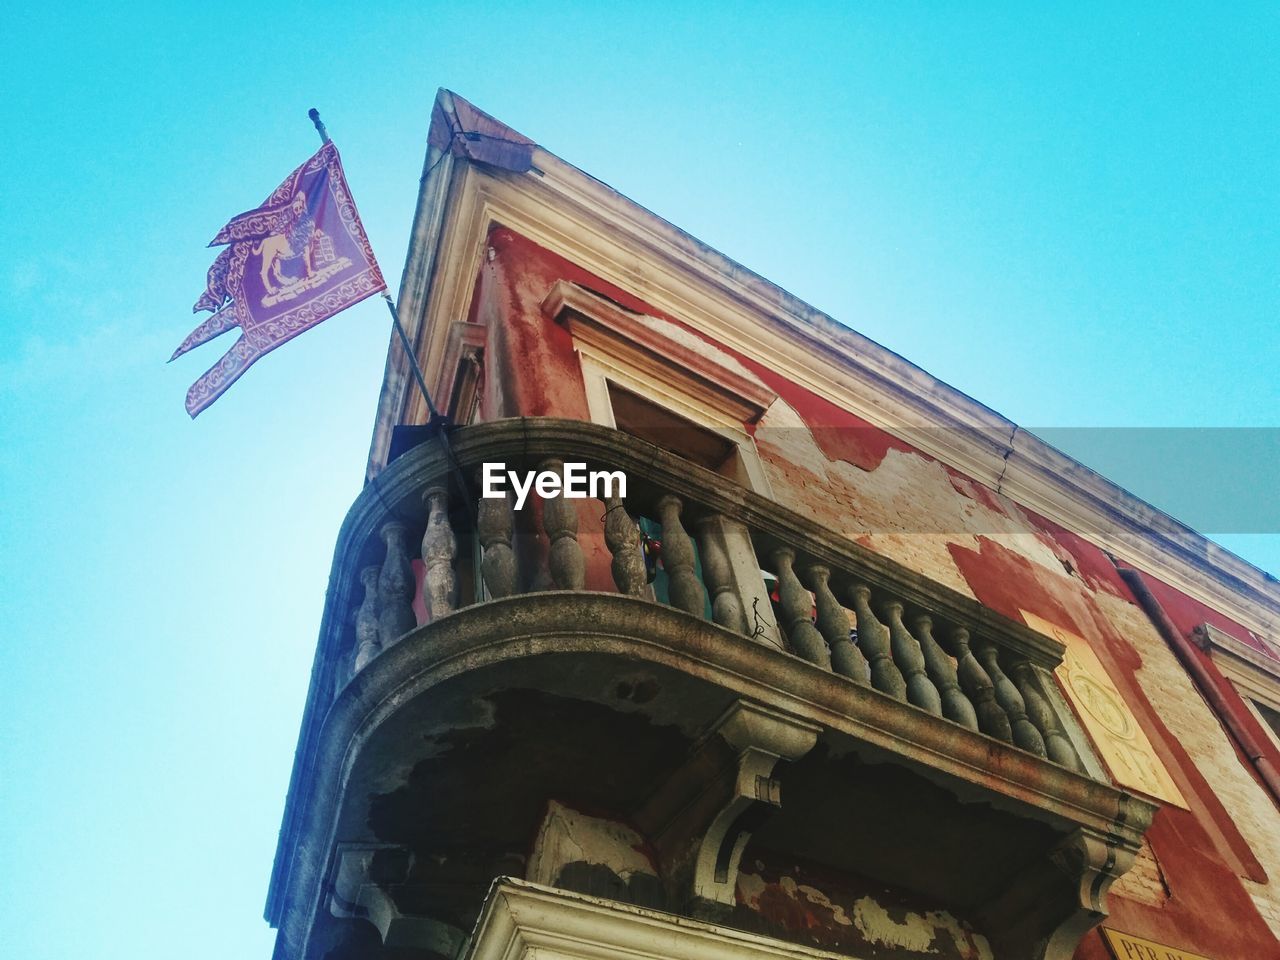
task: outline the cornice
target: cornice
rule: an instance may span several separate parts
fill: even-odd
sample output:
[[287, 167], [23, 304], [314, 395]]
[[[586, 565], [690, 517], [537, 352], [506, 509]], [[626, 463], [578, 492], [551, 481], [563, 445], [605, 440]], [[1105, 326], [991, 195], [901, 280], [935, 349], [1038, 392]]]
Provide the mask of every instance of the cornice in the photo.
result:
[[1207, 652], [1235, 678], [1244, 680], [1250, 687], [1264, 692], [1270, 701], [1280, 699], [1280, 662], [1255, 649], [1208, 623], [1203, 623], [1193, 634], [1192, 639], [1199, 647]]
[[[540, 307], [548, 318], [565, 326], [577, 340], [585, 340], [607, 347], [621, 345], [638, 356], [652, 358], [660, 369], [673, 350], [673, 345], [663, 334], [643, 324], [634, 314], [575, 284], [562, 280], [553, 285]], [[756, 421], [777, 398], [777, 394], [759, 382], [732, 370], [713, 359], [685, 349], [678, 349], [678, 374], [700, 384], [703, 391], [717, 392], [739, 408], [739, 416], [752, 422]]]
[[[1092, 542], [1264, 636], [1280, 635], [1280, 585], [1271, 577], [896, 354], [823, 314], [546, 151], [537, 149], [531, 172], [519, 175], [462, 161], [439, 165], [431, 176], [449, 180], [424, 188], [401, 292], [402, 314], [419, 349], [429, 383], [438, 384], [448, 324], [466, 317], [490, 226], [504, 225], [747, 357], [772, 367], [788, 378], [1067, 529], [1079, 532]], [[391, 423], [421, 419], [420, 401], [409, 394], [402, 364], [389, 364], [371, 457], [371, 473], [385, 456]], [[424, 285], [418, 271], [439, 263], [451, 265]], [[443, 209], [431, 207], [431, 197], [440, 198]]]

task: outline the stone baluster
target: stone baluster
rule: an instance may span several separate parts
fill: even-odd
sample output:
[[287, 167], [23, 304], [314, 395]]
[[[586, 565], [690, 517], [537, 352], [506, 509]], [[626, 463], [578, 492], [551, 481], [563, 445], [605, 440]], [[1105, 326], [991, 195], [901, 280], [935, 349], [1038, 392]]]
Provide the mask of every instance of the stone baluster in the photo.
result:
[[458, 583], [454, 565], [458, 550], [457, 539], [450, 522], [448, 511], [448, 489], [443, 486], [433, 486], [424, 491], [423, 499], [428, 509], [428, 519], [421, 545], [425, 569], [423, 591], [431, 619], [435, 620], [447, 615], [456, 608], [458, 597]]
[[502, 497], [480, 497], [477, 512], [477, 532], [483, 551], [481, 566], [484, 583], [490, 595], [494, 598], [510, 596], [516, 592], [516, 565], [512, 545], [514, 521], [509, 491]]
[[1049, 760], [1081, 773], [1082, 766], [1069, 740], [1061, 728], [1051, 707], [1038, 688], [1030, 661], [1023, 657], [1010, 662], [1010, 671], [1013, 680], [1025, 703], [1027, 716], [1042, 735]]
[[1012, 729], [1007, 715], [995, 699], [993, 683], [971, 650], [969, 631], [963, 627], [957, 627], [952, 630], [950, 637], [957, 663], [959, 682], [974, 706], [980, 731], [988, 735], [1009, 743], [1013, 742]]
[[1012, 729], [1013, 741], [1018, 747], [1042, 757], [1047, 757], [1046, 746], [1040, 733], [1027, 717], [1025, 703], [1017, 688], [1001, 668], [998, 661], [999, 650], [992, 641], [984, 639], [975, 643], [975, 652], [991, 680], [997, 701], [1008, 716]]
[[392, 520], [383, 525], [379, 533], [387, 549], [378, 580], [379, 612], [378, 616], [380, 643], [384, 650], [404, 634], [416, 626], [416, 619], [412, 606], [414, 581], [405, 541], [406, 529], [403, 523]]
[[355, 648], [352, 669], [353, 674], [359, 671], [380, 652], [378, 605], [378, 582], [380, 571], [379, 566], [369, 566], [360, 571], [360, 579], [364, 588], [364, 597], [355, 615]]
[[937, 688], [940, 696], [943, 716], [974, 731], [979, 729], [976, 713], [973, 706], [960, 687], [956, 667], [949, 656], [942, 649], [932, 634], [932, 616], [922, 613], [916, 615], [912, 620], [913, 634], [920, 644], [928, 674]]
[[774, 550], [771, 555], [778, 579], [778, 586], [784, 631], [793, 653], [813, 663], [831, 669], [831, 656], [823, 636], [810, 620], [813, 605], [809, 593], [800, 582], [793, 568], [795, 553], [790, 547], [781, 547]]
[[604, 535], [606, 543], [612, 555], [611, 567], [614, 583], [622, 593], [634, 596], [645, 596], [647, 584], [646, 570], [640, 546], [640, 535], [635, 521], [626, 510], [621, 498], [615, 495], [605, 499]]
[[[549, 540], [549, 566], [552, 583], [556, 588], [564, 590], [582, 590], [585, 580], [585, 564], [581, 548], [577, 540], [578, 530], [578, 513], [576, 504], [559, 493], [555, 496], [543, 499], [543, 526]], [[552, 472], [563, 477], [563, 461], [558, 459], [547, 459], [538, 466], [541, 471]]]
[[733, 579], [730, 559], [717, 522], [720, 518], [715, 515], [708, 515], [696, 522], [703, 577], [709, 593], [715, 622], [738, 633], [747, 634], [746, 616]]
[[706, 599], [704, 589], [695, 571], [695, 554], [693, 542], [680, 521], [682, 502], [678, 497], [669, 494], [662, 497], [657, 504], [659, 519], [662, 525], [661, 548], [662, 565], [669, 578], [668, 586], [671, 603], [679, 609], [699, 617], [704, 616]]
[[858, 635], [858, 644], [868, 661], [872, 686], [877, 690], [886, 693], [903, 702], [907, 702], [907, 685], [891, 654], [890, 632], [872, 613], [870, 605], [871, 590], [868, 586], [860, 584], [853, 588], [852, 597]]
[[920, 644], [903, 623], [903, 604], [897, 600], [888, 600], [882, 608], [887, 615], [893, 659], [901, 670], [906, 683], [908, 700], [912, 704], [938, 716], [942, 716], [942, 705], [939, 693], [926, 672], [926, 663]]
[[831, 663], [834, 672], [865, 685], [869, 683], [869, 667], [866, 659], [850, 639], [851, 625], [847, 614], [833, 593], [829, 585], [830, 569], [822, 564], [811, 564], [805, 571], [808, 586], [814, 593], [817, 612], [817, 627], [830, 649]]

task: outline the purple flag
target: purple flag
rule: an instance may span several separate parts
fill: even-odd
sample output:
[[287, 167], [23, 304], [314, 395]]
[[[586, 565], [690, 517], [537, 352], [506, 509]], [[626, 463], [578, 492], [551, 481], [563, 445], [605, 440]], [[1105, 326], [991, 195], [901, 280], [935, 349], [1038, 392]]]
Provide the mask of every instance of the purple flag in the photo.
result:
[[231, 219], [209, 245], [225, 245], [208, 272], [207, 287], [192, 309], [213, 312], [178, 347], [171, 360], [237, 326], [243, 332], [228, 352], [187, 390], [186, 409], [193, 418], [219, 397], [256, 359], [300, 333], [386, 287], [348, 189], [336, 147], [330, 142], [291, 174], [259, 207]]

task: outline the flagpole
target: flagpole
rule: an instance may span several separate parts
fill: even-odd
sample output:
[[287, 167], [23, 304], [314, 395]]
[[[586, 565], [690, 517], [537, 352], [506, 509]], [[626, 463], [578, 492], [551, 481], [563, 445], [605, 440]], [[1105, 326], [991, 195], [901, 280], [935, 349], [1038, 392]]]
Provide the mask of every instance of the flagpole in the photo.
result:
[[[462, 513], [469, 520], [473, 519], [474, 508], [465, 474], [455, 456], [445, 428], [449, 425], [448, 417], [439, 412], [433, 402], [415, 352], [400, 319], [396, 305], [388, 292], [384, 289], [381, 294], [391, 315], [394, 327], [398, 335], [412, 372], [426, 405], [429, 416], [427, 427], [434, 428], [463, 500], [468, 506]], [[323, 144], [329, 144], [331, 140], [317, 110], [314, 106], [307, 112]]]
[[440, 414], [434, 405], [427, 387], [423, 373], [417, 361], [415, 353], [400, 320], [396, 306], [388, 293], [383, 291], [382, 296], [392, 317], [394, 326], [398, 334], [414, 375], [426, 404], [430, 418], [429, 424], [433, 425], [438, 424], [443, 425], [446, 418]]
[[[426, 404], [429, 415], [428, 426], [443, 427], [447, 422], [447, 418], [441, 415], [434, 405], [423, 374], [406, 332], [402, 324], [395, 304], [388, 292], [384, 289], [382, 296], [392, 317], [393, 324], [401, 342], [412, 371]], [[316, 108], [308, 110], [308, 115], [321, 139], [322, 144], [329, 144], [331, 140]]]

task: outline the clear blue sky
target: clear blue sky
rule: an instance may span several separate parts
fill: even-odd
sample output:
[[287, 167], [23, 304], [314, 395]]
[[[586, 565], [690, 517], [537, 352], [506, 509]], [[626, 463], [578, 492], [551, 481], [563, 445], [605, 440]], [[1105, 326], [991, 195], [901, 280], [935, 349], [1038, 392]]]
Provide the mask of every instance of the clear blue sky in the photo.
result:
[[[727, 3], [615, 5], [507, 3], [299, 4], [204, 4], [19, 4], [6, 14], [0, 161], [0, 617], [0, 954], [29, 960], [264, 957], [273, 939], [260, 917], [336, 530], [360, 484], [389, 331], [382, 305], [370, 300], [267, 357], [194, 424], [181, 408], [185, 387], [231, 343], [230, 337], [166, 367], [164, 361], [194, 323], [190, 309], [212, 257], [204, 245], [228, 217], [257, 202], [317, 144], [305, 110], [318, 105], [340, 147], [365, 223], [389, 277], [400, 275], [434, 90], [443, 84], [717, 248], [1027, 427], [1280, 427], [1280, 273], [1280, 8], [1273, 3], [1024, 5]], [[1280, 537], [1245, 518], [1224, 542], [1265, 568], [1280, 572]], [[1205, 464], [1174, 450], [1166, 465], [1195, 478]], [[1274, 469], [1245, 487], [1275, 491]]]

